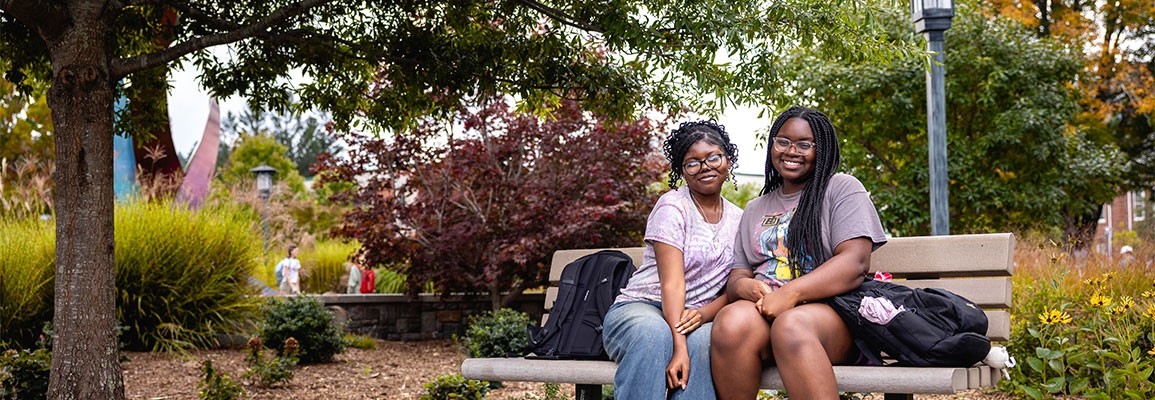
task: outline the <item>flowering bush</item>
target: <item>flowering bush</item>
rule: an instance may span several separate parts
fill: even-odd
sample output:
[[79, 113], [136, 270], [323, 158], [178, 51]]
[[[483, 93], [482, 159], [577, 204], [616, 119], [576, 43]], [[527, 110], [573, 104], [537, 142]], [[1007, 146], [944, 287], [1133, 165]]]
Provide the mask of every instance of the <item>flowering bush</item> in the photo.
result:
[[1061, 253], [1044, 263], [1019, 263], [1021, 269], [1015, 273], [1015, 303], [1012, 336], [1009, 346], [1012, 355], [1020, 361], [1019, 367], [1011, 371], [1011, 379], [999, 383], [1002, 390], [1036, 399], [1050, 398], [1061, 395], [1078, 395], [1088, 399], [1144, 399], [1155, 392], [1155, 312], [1155, 279], [1143, 269], [1119, 269], [1106, 260], [1073, 260]]

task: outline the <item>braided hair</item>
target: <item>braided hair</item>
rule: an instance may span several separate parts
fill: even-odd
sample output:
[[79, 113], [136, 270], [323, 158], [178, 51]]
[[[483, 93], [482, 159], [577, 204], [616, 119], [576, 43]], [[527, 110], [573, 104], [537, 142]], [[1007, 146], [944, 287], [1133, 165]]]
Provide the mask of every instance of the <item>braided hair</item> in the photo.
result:
[[736, 180], [733, 173], [738, 164], [738, 151], [737, 146], [731, 142], [728, 134], [723, 126], [712, 120], [689, 121], [681, 123], [679, 127], [673, 131], [663, 144], [663, 151], [671, 166], [668, 176], [668, 187], [676, 190], [678, 181], [682, 179], [684, 157], [691, 147], [699, 140], [722, 148], [729, 163], [730, 176], [729, 180], [736, 185]]
[[[841, 157], [835, 129], [828, 116], [817, 110], [795, 105], [779, 115], [772, 125], [769, 137], [768, 148], [772, 148], [774, 139], [785, 122], [792, 118], [801, 118], [807, 122], [814, 136], [815, 148], [814, 169], [809, 180], [803, 189], [798, 205], [789, 227], [786, 240], [786, 245], [789, 251], [789, 262], [794, 277], [801, 276], [808, 255], [815, 257], [810, 260], [815, 267], [825, 261], [817, 259], [822, 256], [815, 245], [822, 240], [820, 216], [828, 183], [839, 167]], [[765, 167], [765, 184], [760, 195], [766, 194], [783, 186], [783, 177], [773, 166], [772, 158], [773, 152], [768, 150]]]

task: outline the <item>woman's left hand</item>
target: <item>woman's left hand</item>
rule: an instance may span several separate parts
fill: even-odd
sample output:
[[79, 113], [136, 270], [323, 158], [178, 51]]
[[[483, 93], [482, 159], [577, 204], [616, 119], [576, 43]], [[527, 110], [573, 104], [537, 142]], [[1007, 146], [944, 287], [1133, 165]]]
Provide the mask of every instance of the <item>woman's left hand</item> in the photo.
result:
[[687, 335], [699, 327], [703, 324], [703, 318], [700, 312], [696, 309], [686, 309], [682, 311], [678, 324], [675, 327], [678, 333], [683, 335]]

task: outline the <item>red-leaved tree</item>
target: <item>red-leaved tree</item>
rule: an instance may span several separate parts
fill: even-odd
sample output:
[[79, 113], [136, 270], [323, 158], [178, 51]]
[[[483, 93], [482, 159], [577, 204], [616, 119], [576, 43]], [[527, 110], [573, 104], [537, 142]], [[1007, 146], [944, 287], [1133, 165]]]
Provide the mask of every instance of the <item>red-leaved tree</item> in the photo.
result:
[[576, 102], [565, 102], [547, 119], [513, 112], [504, 101], [495, 100], [471, 110], [463, 111], [450, 121], [429, 122], [414, 130], [383, 139], [353, 134], [344, 136], [350, 148], [347, 158], [322, 157], [318, 167], [323, 181], [357, 182], [357, 190], [338, 193], [332, 199], [353, 206], [335, 233], [361, 241], [360, 256], [370, 265], [397, 265], [408, 275], [408, 285], [415, 290], [425, 282], [433, 282], [439, 292], [463, 291], [488, 293], [495, 308], [505, 307], [523, 291], [546, 283], [550, 258], [557, 249], [640, 246], [647, 216], [658, 194], [665, 166], [657, 147], [658, 135], [665, 125], [646, 119], [630, 122], [609, 122], [582, 110]]

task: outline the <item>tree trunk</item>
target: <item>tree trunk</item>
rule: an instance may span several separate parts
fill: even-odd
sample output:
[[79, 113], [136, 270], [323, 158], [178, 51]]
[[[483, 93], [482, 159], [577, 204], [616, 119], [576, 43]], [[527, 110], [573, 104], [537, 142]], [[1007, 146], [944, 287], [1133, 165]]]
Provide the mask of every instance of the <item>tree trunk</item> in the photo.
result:
[[1080, 215], [1069, 208], [1064, 209], [1064, 224], [1063, 231], [1065, 239], [1072, 250], [1087, 250], [1093, 242], [1099, 218], [1102, 212], [1102, 205], [1101, 205]]
[[47, 97], [55, 125], [56, 159], [55, 181], [56, 227], [55, 300], [53, 351], [48, 399], [124, 399], [124, 387], [118, 356], [115, 316], [116, 309], [113, 230], [114, 198], [112, 165], [113, 159], [113, 123], [114, 79], [109, 72], [115, 43], [106, 6], [98, 2], [94, 4], [71, 4], [69, 11], [72, 23], [58, 36], [46, 39], [52, 59], [53, 81]]

